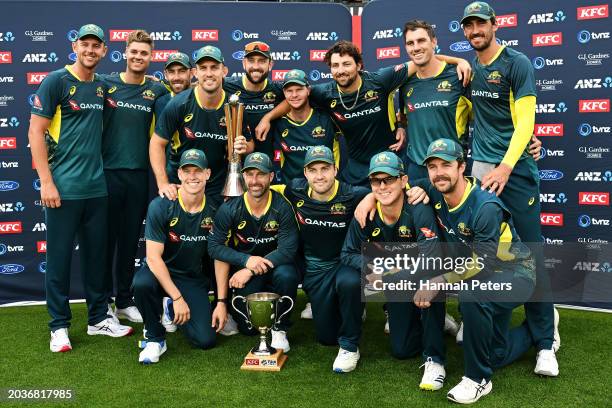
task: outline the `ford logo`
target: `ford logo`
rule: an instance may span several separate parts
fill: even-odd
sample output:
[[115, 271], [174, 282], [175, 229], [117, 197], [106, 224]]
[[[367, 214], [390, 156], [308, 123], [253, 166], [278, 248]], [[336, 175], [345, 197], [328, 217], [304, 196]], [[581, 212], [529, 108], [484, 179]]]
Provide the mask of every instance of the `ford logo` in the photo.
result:
[[233, 53], [232, 52], [232, 57], [237, 60], [243, 60], [245, 53], [243, 50], [239, 50], [241, 51], [237, 51]]
[[458, 52], [467, 52], [472, 50], [472, 48], [468, 41], [459, 41], [461, 42], [456, 42], [450, 45], [449, 47], [451, 51]]
[[19, 188], [19, 183], [15, 181], [0, 181], [0, 191], [10, 191], [15, 190]]
[[25, 269], [23, 265], [17, 264], [3, 264], [5, 265], [0, 265], [0, 274], [9, 275], [17, 274], [23, 272]]
[[563, 172], [556, 170], [539, 170], [539, 176], [540, 180], [548, 181], [553, 180], [558, 180], [562, 179], [564, 175]]

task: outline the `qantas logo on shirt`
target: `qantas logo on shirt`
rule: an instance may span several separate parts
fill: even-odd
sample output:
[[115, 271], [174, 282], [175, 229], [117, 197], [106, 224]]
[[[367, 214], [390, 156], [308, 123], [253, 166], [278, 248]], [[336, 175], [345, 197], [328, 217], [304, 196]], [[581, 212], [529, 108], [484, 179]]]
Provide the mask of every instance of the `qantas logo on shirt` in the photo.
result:
[[180, 242], [181, 240], [179, 236], [173, 231], [170, 231], [169, 234], [169, 238], [171, 242]]
[[264, 244], [270, 243], [275, 241], [276, 237], [257, 238], [249, 237], [245, 238], [240, 234], [236, 233], [236, 237], [237, 237], [239, 241], [245, 244], [247, 243]]
[[184, 131], [187, 138], [191, 139], [195, 139], [196, 137], [193, 131], [188, 127], [184, 127]]
[[472, 96], [485, 97], [485, 98], [498, 99], [499, 97], [499, 93], [495, 92], [491, 92], [483, 90], [477, 90], [473, 89], [471, 93]]
[[73, 111], [88, 110], [103, 110], [103, 106], [102, 104], [80, 103], [74, 100], [69, 100], [69, 102], [70, 106]]
[[106, 98], [107, 105], [111, 107], [112, 108], [125, 108], [139, 111], [148, 112], [148, 113], [152, 111], [151, 107], [147, 106], [120, 101], [116, 101], [109, 97]]
[[304, 152], [308, 151], [311, 147], [312, 146], [298, 146], [288, 145], [285, 141], [281, 141], [280, 143], [283, 151], [288, 153], [291, 152]]
[[69, 102], [71, 109], [75, 111], [79, 111], [80, 109], [80, 108], [77, 102], [73, 100], [69, 100]]
[[420, 103], [408, 104], [409, 111], [414, 111], [418, 109], [426, 108], [441, 107], [448, 107], [449, 105], [449, 101], [447, 100], [439, 101], [441, 100], [434, 100], [432, 101], [422, 102]]
[[303, 225], [311, 225], [320, 227], [339, 228], [346, 228], [346, 222], [338, 222], [328, 221], [313, 219], [305, 217], [299, 212], [296, 213], [298, 220], [298, 222]]
[[420, 229], [423, 234], [426, 238], [427, 240], [437, 238], [437, 235], [430, 229], [425, 227], [421, 227]]
[[381, 107], [379, 106], [375, 106], [375, 107], [351, 113], [347, 113], [343, 114], [336, 112], [334, 112], [334, 116], [340, 121], [344, 121], [358, 117], [368, 116], [368, 115], [377, 113], [381, 111]]

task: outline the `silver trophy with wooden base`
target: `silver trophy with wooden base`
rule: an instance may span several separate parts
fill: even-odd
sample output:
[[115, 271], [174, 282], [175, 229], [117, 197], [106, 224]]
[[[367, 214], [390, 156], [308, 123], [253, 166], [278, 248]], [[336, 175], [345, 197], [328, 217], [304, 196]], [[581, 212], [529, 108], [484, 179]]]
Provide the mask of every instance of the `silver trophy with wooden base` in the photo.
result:
[[[287, 358], [282, 349], [276, 349], [270, 345], [267, 339], [267, 333], [275, 325], [279, 323], [282, 317], [288, 313], [292, 309], [294, 304], [292, 299], [288, 296], [281, 296], [275, 293], [263, 292], [251, 294], [247, 296], [235, 296], [232, 300], [232, 305], [236, 311], [244, 317], [250, 329], [254, 327], [260, 332], [260, 338], [259, 345], [251, 349], [245, 358], [241, 368], [243, 370], [260, 371], [280, 371]], [[290, 306], [282, 315], [278, 316], [278, 306], [287, 300], [290, 302]], [[235, 302], [239, 300], [246, 304], [248, 317], [238, 309]]]
[[223, 197], [232, 197], [241, 196], [246, 190], [243, 178], [241, 172], [241, 162], [240, 155], [234, 153], [234, 143], [235, 139], [242, 131], [244, 112], [244, 104], [239, 101], [239, 97], [234, 94], [229, 98], [229, 102], [224, 105], [225, 119], [227, 134], [227, 150], [229, 161], [227, 175], [222, 193]]

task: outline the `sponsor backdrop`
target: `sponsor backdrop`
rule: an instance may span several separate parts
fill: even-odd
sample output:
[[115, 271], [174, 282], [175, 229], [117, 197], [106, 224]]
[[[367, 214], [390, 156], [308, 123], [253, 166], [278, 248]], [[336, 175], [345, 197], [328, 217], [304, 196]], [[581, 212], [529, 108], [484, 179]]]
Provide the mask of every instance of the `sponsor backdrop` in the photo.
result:
[[[489, 2], [496, 11], [499, 28], [496, 35], [499, 41], [526, 54], [531, 61], [535, 71], [537, 90], [537, 109], [535, 133], [543, 142], [542, 156], [538, 164], [540, 171], [543, 239], [547, 245], [546, 262], [548, 269], [569, 268], [579, 274], [586, 272], [612, 272], [612, 259], [601, 259], [597, 263], [578, 260], [561, 262], [553, 253], [561, 253], [563, 243], [584, 243], [592, 247], [610, 241], [612, 236], [610, 201], [610, 192], [612, 185], [612, 118], [610, 114], [610, 100], [612, 92], [612, 72], [609, 6], [607, 1], [572, 0], [527, 2], [520, 0], [496, 1]], [[371, 70], [408, 59], [402, 37], [404, 22], [416, 18], [423, 19], [435, 25], [438, 42], [437, 52], [461, 57], [471, 61], [475, 54], [466, 40], [459, 22], [467, 1], [446, 1], [444, 5], [412, 2], [417, 8], [409, 7], [408, 2], [396, 0], [370, 2], [362, 12], [362, 42], [366, 67]], [[612, 308], [611, 302], [604, 307]]]
[[[314, 83], [330, 78], [329, 71], [321, 61], [325, 51], [336, 39], [351, 39], [351, 15], [343, 6], [328, 4], [180, 3], [87, 3], [88, 16], [101, 16], [95, 21], [83, 20], [76, 3], [61, 3], [62, 14], [57, 13], [58, 3], [28, 3], [4, 2], [7, 19], [0, 32], [0, 270], [0, 303], [22, 300], [40, 300], [44, 298], [43, 286], [45, 235], [44, 215], [38, 202], [39, 184], [32, 166], [27, 144], [29, 100], [45, 74], [71, 62], [70, 42], [80, 24], [91, 22], [99, 23], [107, 34], [109, 51], [99, 72], [116, 72], [124, 69], [123, 42], [129, 29], [144, 28], [154, 33], [157, 49], [151, 71], [158, 77], [168, 52], [179, 50], [189, 53], [206, 44], [217, 45], [222, 49], [232, 75], [239, 73], [242, 45], [257, 38], [271, 44], [275, 61], [273, 79], [281, 79], [286, 70], [296, 67], [304, 69]], [[551, 1], [529, 2], [509, 0], [504, 2], [491, 2], [498, 15], [500, 41], [525, 53], [535, 68], [538, 101], [535, 133], [545, 142], [540, 166], [543, 238], [552, 248], [571, 242], [594, 244], [607, 243], [611, 236], [610, 193], [612, 174], [610, 98], [612, 83], [609, 5], [603, 1]], [[466, 2], [448, 1], [443, 5], [397, 0], [371, 2], [364, 8], [361, 21], [354, 21], [361, 30], [366, 69], [372, 70], [408, 59], [402, 41], [402, 25], [409, 19], [422, 18], [436, 25], [439, 52], [472, 59], [474, 54], [463, 36], [459, 21]], [[580, 262], [566, 267], [581, 271], [612, 272], [609, 258], [598, 264]], [[79, 298], [81, 289], [78, 274], [74, 274], [74, 295]], [[549, 265], [558, 265], [555, 259], [547, 259]]]
[[[236, 75], [242, 71], [241, 61], [244, 44], [254, 40], [266, 41], [271, 45], [275, 62], [272, 78], [280, 81], [287, 70], [298, 67], [306, 71], [313, 83], [329, 79], [329, 71], [322, 61], [325, 50], [339, 38], [351, 38], [351, 15], [344, 6], [331, 4], [227, 3], [193, 2], [132, 2], [86, 2], [3, 2], [4, 23], [0, 29], [0, 303], [44, 299], [45, 251], [45, 218], [39, 200], [40, 184], [32, 164], [27, 139], [30, 105], [34, 92], [47, 73], [72, 63], [71, 44], [80, 25], [92, 22], [104, 28], [109, 51], [97, 71], [105, 73], [117, 72], [125, 70], [124, 50], [126, 37], [131, 29], [143, 28], [153, 34], [156, 48], [150, 73], [161, 78], [163, 65], [169, 53], [179, 50], [189, 54], [207, 44], [218, 46], [222, 50], [231, 75]], [[78, 268], [74, 268], [72, 294], [76, 298], [83, 298]], [[78, 243], [75, 242], [75, 261], [78, 260]], [[142, 261], [136, 258], [136, 266]]]

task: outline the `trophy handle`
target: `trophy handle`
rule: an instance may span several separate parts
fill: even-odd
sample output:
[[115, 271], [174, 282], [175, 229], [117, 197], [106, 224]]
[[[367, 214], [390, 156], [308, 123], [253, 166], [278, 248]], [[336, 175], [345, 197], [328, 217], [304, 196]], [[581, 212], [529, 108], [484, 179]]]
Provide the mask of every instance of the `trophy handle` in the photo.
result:
[[[253, 326], [247, 316], [239, 310], [235, 304], [236, 299], [241, 299], [245, 305], [246, 303], [247, 305], [247, 299], [243, 296], [237, 295], [235, 296], [234, 296], [231, 303], [234, 310], [244, 317], [246, 322], [248, 325], [249, 330], [253, 328]], [[248, 305], [247, 308], [248, 310]]]
[[290, 307], [281, 315], [278, 318], [274, 325], [278, 324], [285, 315], [291, 311], [294, 305], [294, 303], [290, 296], [283, 296], [278, 300], [277, 307], [277, 311], [278, 309], [278, 304], [282, 303], [285, 299], [288, 299], [291, 303]]

